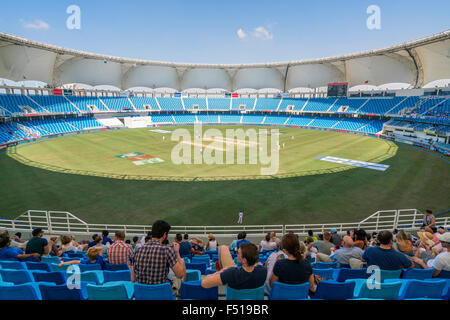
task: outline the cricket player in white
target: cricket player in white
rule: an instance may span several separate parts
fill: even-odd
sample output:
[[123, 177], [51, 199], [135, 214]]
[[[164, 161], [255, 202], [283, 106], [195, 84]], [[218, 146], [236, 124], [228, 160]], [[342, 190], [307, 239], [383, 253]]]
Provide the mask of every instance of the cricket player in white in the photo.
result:
[[243, 217], [243, 213], [241, 210], [239, 213], [238, 224], [242, 224]]

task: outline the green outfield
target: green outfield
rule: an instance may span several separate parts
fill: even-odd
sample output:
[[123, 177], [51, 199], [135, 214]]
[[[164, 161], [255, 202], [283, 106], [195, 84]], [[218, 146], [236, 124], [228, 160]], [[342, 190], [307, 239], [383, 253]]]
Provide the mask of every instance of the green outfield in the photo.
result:
[[[389, 209], [430, 208], [436, 211], [443, 211], [449, 208], [450, 174], [449, 163], [433, 155], [379, 139], [333, 132], [287, 128], [277, 128], [280, 147], [278, 169], [275, 174], [261, 175], [262, 164], [249, 164], [249, 143], [238, 138], [231, 140], [226, 138], [226, 129], [256, 130], [257, 136], [257, 151], [261, 152], [262, 134], [270, 141], [277, 132], [260, 132], [261, 127], [205, 126], [202, 133], [213, 127], [223, 135], [198, 141], [192, 126], [180, 127], [163, 127], [164, 130], [186, 129], [193, 141], [181, 147], [192, 148], [191, 158], [194, 162], [193, 145], [202, 147], [202, 160], [209, 154], [216, 156], [222, 152], [225, 162], [226, 142], [235, 146], [241, 145], [245, 150], [245, 164], [236, 164], [237, 156], [233, 154], [234, 164], [174, 164], [173, 149], [182, 146], [171, 139], [171, 133], [152, 132], [148, 129], [112, 130], [53, 139], [23, 146], [0, 156], [0, 177], [2, 189], [0, 207], [0, 218], [14, 218], [27, 209], [69, 211], [89, 223], [132, 224], [151, 224], [156, 218], [166, 219], [173, 225], [224, 225], [235, 224], [239, 210], [245, 210], [244, 224], [288, 224], [295, 223], [352, 222], [360, 220], [378, 210]], [[318, 160], [317, 156], [331, 156], [386, 164], [390, 166], [385, 172]], [[270, 145], [271, 152], [279, 149]]]

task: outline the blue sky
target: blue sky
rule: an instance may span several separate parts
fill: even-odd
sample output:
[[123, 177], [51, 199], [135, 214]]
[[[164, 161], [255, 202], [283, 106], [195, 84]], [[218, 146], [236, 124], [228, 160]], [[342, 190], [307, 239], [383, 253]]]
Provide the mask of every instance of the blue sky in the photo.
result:
[[[206, 63], [257, 63], [308, 59], [333, 56], [380, 48], [420, 38], [450, 29], [450, 0], [419, 1], [415, 0], [354, 0], [328, 1], [281, 0], [277, 1], [257, 0], [229, 0], [225, 1], [209, 0], [130, 0], [126, 1], [114, 0], [52, 0], [2, 0], [0, 10], [0, 31], [42, 42], [68, 48], [109, 55], [160, 61]], [[381, 30], [369, 30], [365, 24], [369, 15], [365, 12], [369, 5], [378, 5], [381, 11]], [[74, 4], [81, 8], [81, 30], [69, 30], [66, 26], [66, 21], [69, 16], [66, 12], [67, 7]]]

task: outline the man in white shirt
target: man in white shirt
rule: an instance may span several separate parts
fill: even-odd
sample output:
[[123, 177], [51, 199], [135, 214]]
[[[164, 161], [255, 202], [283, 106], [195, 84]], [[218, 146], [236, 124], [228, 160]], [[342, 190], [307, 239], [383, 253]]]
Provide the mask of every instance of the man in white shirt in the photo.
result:
[[240, 210], [238, 220], [238, 224], [242, 224], [243, 216], [243, 212], [241, 211]]

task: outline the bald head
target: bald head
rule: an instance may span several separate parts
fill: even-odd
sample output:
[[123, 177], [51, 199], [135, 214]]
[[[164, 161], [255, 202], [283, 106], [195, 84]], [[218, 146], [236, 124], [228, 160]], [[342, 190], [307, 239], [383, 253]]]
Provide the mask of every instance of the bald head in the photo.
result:
[[353, 241], [351, 237], [349, 236], [344, 236], [343, 241], [343, 245], [345, 248], [349, 248], [353, 247]]

